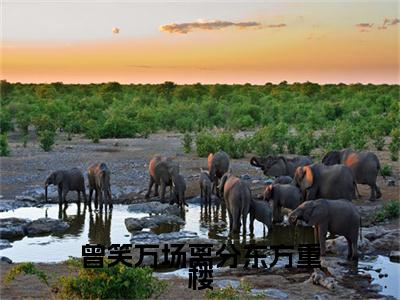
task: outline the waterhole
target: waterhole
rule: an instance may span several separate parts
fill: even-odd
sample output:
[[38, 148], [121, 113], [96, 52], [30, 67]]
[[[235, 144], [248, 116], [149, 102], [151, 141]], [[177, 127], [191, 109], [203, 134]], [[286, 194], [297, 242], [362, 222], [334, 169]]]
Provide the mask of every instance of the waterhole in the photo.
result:
[[[91, 212], [82, 205], [71, 203], [64, 209], [60, 209], [58, 204], [47, 204], [41, 207], [24, 207], [9, 211], [0, 213], [0, 219], [9, 217], [22, 218], [33, 220], [45, 217], [65, 220], [70, 226], [66, 231], [45, 236], [35, 237], [27, 237], [17, 240], [11, 241], [13, 247], [0, 250], [0, 256], [5, 256], [16, 262], [30, 261], [35, 262], [58, 262], [66, 260], [69, 256], [81, 257], [83, 245], [88, 243], [105, 245], [130, 243], [131, 233], [126, 229], [124, 221], [127, 217], [140, 218], [149, 215], [145, 213], [133, 213], [128, 211], [128, 205], [114, 205], [113, 209], [101, 212], [95, 211]], [[271, 232], [261, 223], [255, 220], [254, 227], [254, 234], [250, 233], [248, 223], [246, 236], [241, 236], [236, 240], [232, 240], [228, 233], [228, 227], [227, 212], [223, 207], [214, 205], [208, 208], [199, 204], [191, 203], [182, 216], [185, 221], [185, 225], [167, 226], [161, 226], [151, 230], [157, 234], [175, 231], [192, 231], [197, 233], [200, 238], [212, 238], [225, 243], [229, 241], [239, 245], [239, 251], [245, 251], [242, 247], [245, 243], [294, 246], [295, 245], [314, 242], [313, 229], [307, 227], [275, 226]], [[397, 280], [399, 276], [398, 264], [390, 262], [388, 258], [383, 256], [367, 257], [360, 262], [360, 270], [369, 272], [373, 278], [373, 282], [381, 285], [383, 289], [382, 294], [397, 296], [399, 295]], [[284, 265], [288, 260], [284, 259], [278, 265]], [[383, 270], [379, 273], [373, 270], [378, 268]], [[380, 277], [379, 274], [387, 274], [387, 276]]]

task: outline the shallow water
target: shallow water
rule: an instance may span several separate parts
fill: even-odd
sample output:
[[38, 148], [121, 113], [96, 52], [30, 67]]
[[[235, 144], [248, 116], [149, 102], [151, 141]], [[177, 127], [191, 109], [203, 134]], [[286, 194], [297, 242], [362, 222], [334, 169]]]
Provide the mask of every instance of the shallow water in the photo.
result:
[[[48, 236], [36, 237], [26, 237], [12, 242], [12, 248], [0, 250], [0, 256], [7, 256], [15, 262], [29, 261], [34, 262], [57, 262], [65, 260], [70, 256], [81, 257], [81, 246], [87, 243], [109, 245], [113, 243], [119, 244], [130, 243], [131, 234], [127, 230], [124, 223], [125, 218], [131, 217], [140, 218], [149, 215], [145, 213], [132, 213], [127, 211], [128, 205], [114, 205], [112, 210], [100, 212], [89, 212], [83, 204], [79, 207], [73, 202], [66, 209], [60, 210], [58, 204], [49, 204], [42, 207], [25, 207], [10, 211], [0, 213], [0, 219], [10, 217], [25, 218], [33, 220], [45, 217], [62, 219], [71, 225], [65, 232]], [[216, 239], [225, 242], [229, 241], [235, 244], [242, 253], [244, 244], [252, 243], [272, 245], [294, 245], [306, 243], [314, 243], [313, 228], [284, 226], [275, 226], [271, 232], [258, 221], [254, 222], [254, 235], [250, 235], [249, 224], [247, 224], [247, 234], [233, 240], [229, 236], [227, 228], [228, 223], [226, 210], [220, 206], [214, 205], [210, 208], [196, 204], [190, 204], [183, 216], [186, 222], [181, 226], [161, 226], [152, 230], [157, 234], [167, 232], [183, 230], [196, 232], [200, 237]], [[397, 282], [399, 275], [399, 264], [390, 262], [387, 257], [378, 256], [376, 257], [367, 257], [359, 263], [359, 270], [369, 272], [374, 279], [373, 283], [378, 283], [383, 287], [382, 294], [399, 297], [399, 286]], [[375, 269], [382, 268], [381, 274], [389, 274], [381, 279]], [[283, 265], [288, 262], [286, 258], [279, 258], [279, 265]], [[268, 256], [266, 261], [268, 265], [272, 259]], [[186, 268], [177, 272], [185, 273]]]

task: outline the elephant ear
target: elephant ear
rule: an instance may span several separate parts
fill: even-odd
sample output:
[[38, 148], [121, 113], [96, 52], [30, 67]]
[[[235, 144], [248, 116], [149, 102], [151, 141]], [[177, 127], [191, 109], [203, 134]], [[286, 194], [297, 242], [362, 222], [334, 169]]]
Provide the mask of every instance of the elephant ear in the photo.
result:
[[219, 186], [218, 184], [218, 189], [222, 194], [224, 190], [224, 186], [230, 174], [229, 173], [225, 173], [222, 177]]
[[59, 171], [56, 171], [54, 174], [54, 184], [56, 185], [60, 185], [58, 184], [62, 183], [63, 179], [64, 179], [63, 172]]
[[264, 192], [264, 200], [268, 202], [269, 202], [269, 201], [273, 196], [274, 188], [272, 184], [269, 184], [266, 188]]
[[302, 170], [303, 177], [301, 181], [301, 186], [302, 190], [305, 190], [311, 187], [312, 187], [314, 178], [313, 179], [313, 174], [312, 170], [310, 166], [305, 166], [301, 167], [303, 171]]
[[285, 165], [286, 170], [286, 174], [289, 174], [288, 165], [287, 159], [283, 156], [280, 156], [279, 155], [278, 160], [282, 160]]
[[330, 165], [339, 164], [340, 162], [340, 152], [335, 150], [329, 152], [323, 157], [322, 162], [324, 164], [329, 166]]
[[[307, 222], [310, 225], [316, 225], [322, 223], [326, 217], [326, 213], [327, 211], [325, 207], [325, 210], [321, 202], [312, 201], [312, 208], [308, 211], [304, 213], [305, 219], [307, 218], [306, 223]], [[307, 213], [307, 217], [306, 216]]]
[[212, 154], [214, 153], [209, 153], [208, 158], [208, 169], [210, 173], [211, 171], [212, 163], [214, 155]]

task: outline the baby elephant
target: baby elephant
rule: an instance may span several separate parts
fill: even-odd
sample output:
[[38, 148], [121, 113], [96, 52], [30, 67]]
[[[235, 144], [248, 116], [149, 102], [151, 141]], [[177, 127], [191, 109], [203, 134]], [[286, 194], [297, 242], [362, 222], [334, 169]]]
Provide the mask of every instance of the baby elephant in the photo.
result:
[[295, 186], [290, 184], [271, 184], [266, 187], [264, 194], [264, 199], [268, 202], [272, 199], [273, 207], [273, 219], [274, 223], [279, 223], [283, 221], [283, 217], [281, 213], [281, 207], [287, 208], [293, 210], [299, 206], [302, 201], [301, 191]]
[[255, 219], [260, 222], [264, 224], [268, 227], [269, 232], [272, 228], [272, 213], [268, 203], [264, 201], [260, 200], [256, 200], [252, 199], [250, 203], [250, 232], [254, 232], [254, 221]]
[[318, 199], [319, 200], [307, 201], [303, 203], [289, 215], [289, 221], [293, 224], [298, 220], [303, 220], [309, 224], [314, 226], [315, 230], [315, 235], [319, 238], [321, 256], [325, 256], [325, 245], [326, 235], [328, 231], [332, 234], [344, 235], [348, 243], [348, 259], [358, 260], [358, 254], [357, 246], [359, 230], [361, 239], [361, 220], [360, 215], [357, 209], [350, 201], [343, 199], [336, 200]]
[[228, 213], [230, 224], [230, 230], [233, 234], [237, 234], [240, 232], [241, 220], [242, 218], [243, 231], [243, 235], [246, 230], [246, 224], [247, 216], [249, 212], [250, 208], [251, 196], [251, 191], [249, 187], [245, 182], [234, 176], [229, 173], [225, 173], [222, 177], [218, 190], [223, 197]]
[[177, 174], [172, 177], [173, 197], [170, 202], [170, 204], [176, 203], [182, 208], [187, 205], [185, 199], [186, 183], [184, 178], [181, 174]]
[[103, 198], [107, 204], [112, 208], [112, 199], [110, 181], [110, 177], [111, 173], [106, 164], [104, 163], [99, 163], [89, 166], [87, 173], [89, 185], [89, 206], [91, 203], [92, 195], [95, 190], [95, 210], [98, 206], [98, 202], [100, 202], [100, 208], [102, 208], [103, 202]]
[[201, 200], [205, 199], [205, 203], [211, 204], [211, 193], [212, 185], [210, 177], [207, 171], [201, 169], [200, 177], [199, 180], [201, 196]]
[[65, 205], [67, 203], [66, 198], [68, 191], [77, 191], [78, 195], [78, 202], [80, 202], [80, 193], [82, 193], [84, 198], [85, 204], [87, 200], [85, 190], [84, 177], [81, 171], [77, 168], [73, 168], [68, 170], [59, 170], [55, 171], [49, 175], [45, 182], [45, 199], [47, 203], [48, 186], [52, 184], [58, 186], [58, 196], [60, 206], [64, 201]]

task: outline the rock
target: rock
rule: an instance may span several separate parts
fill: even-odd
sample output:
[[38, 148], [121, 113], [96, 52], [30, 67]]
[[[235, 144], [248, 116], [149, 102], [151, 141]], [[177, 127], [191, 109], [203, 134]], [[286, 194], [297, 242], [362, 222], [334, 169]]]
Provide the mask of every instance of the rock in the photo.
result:
[[250, 291], [252, 295], [264, 295], [271, 298], [276, 299], [284, 300], [289, 299], [288, 295], [282, 291], [277, 289], [272, 288], [262, 289], [261, 289], [254, 288]]
[[126, 218], [125, 221], [125, 225], [128, 231], [131, 232], [139, 231], [143, 229], [143, 226], [141, 220], [136, 218]]
[[13, 263], [11, 259], [7, 257], [3, 256], [1, 256], [0, 259], [0, 261], [5, 262], [9, 264], [12, 264]]
[[12, 247], [9, 241], [5, 239], [0, 239], [0, 250]]
[[378, 293], [382, 291], [383, 290], [381, 285], [377, 284], [371, 284], [368, 288], [369, 291]]
[[254, 179], [256, 180], [252, 180], [252, 184], [257, 184], [261, 182], [260, 180]]
[[36, 235], [47, 234], [55, 232], [60, 232], [65, 231], [68, 227], [69, 229], [69, 224], [63, 221], [58, 219], [44, 218], [40, 218], [29, 223], [26, 227], [26, 232], [28, 236]]
[[395, 262], [400, 262], [400, 251], [391, 251], [389, 257], [390, 257], [390, 261]]
[[390, 178], [390, 179], [387, 180], [387, 186], [395, 186], [395, 180]]
[[308, 281], [309, 282], [311, 282], [316, 285], [319, 285], [332, 291], [336, 290], [337, 286], [337, 284], [333, 277], [330, 277], [326, 276], [326, 274], [319, 269], [315, 268]]
[[144, 228], [154, 228], [161, 225], [165, 224], [170, 225], [181, 225], [185, 224], [184, 220], [181, 218], [175, 215], [154, 215], [156, 216], [145, 217], [140, 219], [134, 218], [129, 218], [125, 219], [125, 224], [127, 228], [127, 230], [131, 232], [134, 231], [138, 231]]
[[186, 231], [178, 231], [180, 232], [163, 233], [158, 235], [159, 239], [163, 241], [177, 240], [188, 239], [198, 238], [198, 234], [196, 232]]
[[381, 237], [373, 241], [372, 244], [373, 245], [375, 249], [389, 253], [393, 250], [398, 251], [400, 247], [399, 248], [400, 229], [398, 228], [396, 229], [390, 230], [385, 234]]
[[133, 244], [139, 244], [137, 243], [146, 244], [158, 244], [162, 242], [179, 241], [191, 239], [197, 239], [199, 238], [197, 234], [198, 233], [187, 231], [179, 231], [181, 232], [177, 232], [163, 233], [158, 235], [154, 233], [150, 232], [144, 232], [132, 233], [132, 236], [130, 242]]
[[19, 238], [25, 236], [25, 232], [26, 226], [30, 223], [30, 219], [12, 218], [3, 218], [5, 219], [1, 219], [0, 228], [0, 238], [3, 239], [12, 239]]
[[36, 202], [36, 199], [30, 196], [20, 195], [22, 196], [17, 196], [16, 195], [15, 200], [20, 201]]
[[152, 202], [133, 204], [128, 206], [128, 211], [131, 212], [139, 213], [160, 214], [171, 214], [178, 215], [180, 214], [180, 210], [178, 206], [165, 203], [162, 203], [154, 201]]
[[235, 289], [239, 288], [240, 282], [239, 280], [223, 279], [217, 279], [213, 281], [213, 284], [217, 287], [221, 288], [225, 288], [229, 286], [230, 286]]
[[251, 178], [252, 177], [248, 174], [244, 174], [240, 175], [240, 178], [244, 180], [250, 180]]
[[[339, 236], [338, 238], [326, 240], [326, 249], [327, 253], [331, 253], [342, 256], [347, 256], [348, 252], [348, 245], [347, 241], [344, 236]], [[367, 254], [371, 253], [376, 250], [375, 249], [372, 243], [367, 239], [363, 239], [362, 241], [358, 240], [358, 249], [360, 253]]]
[[15, 200], [3, 200], [1, 201], [0, 202], [0, 212], [3, 212], [16, 209], [21, 207], [25, 207], [32, 206], [28, 203], [23, 201]]

